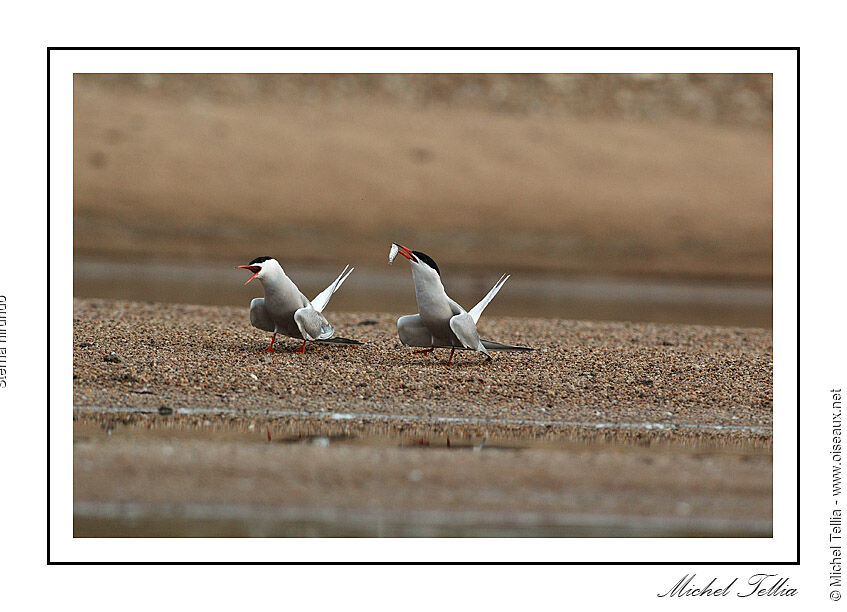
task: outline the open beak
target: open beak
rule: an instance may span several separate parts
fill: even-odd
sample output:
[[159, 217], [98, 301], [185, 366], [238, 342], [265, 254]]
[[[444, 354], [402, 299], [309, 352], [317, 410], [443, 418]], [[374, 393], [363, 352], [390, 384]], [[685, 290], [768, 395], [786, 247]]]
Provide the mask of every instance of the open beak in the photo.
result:
[[260, 266], [248, 265], [243, 265], [235, 267], [238, 269], [246, 269], [254, 273], [250, 278], [244, 283], [246, 285], [258, 275], [262, 268]]
[[413, 262], [418, 263], [417, 259], [407, 247], [403, 246], [398, 243], [394, 243], [398, 245], [398, 252], [402, 255], [408, 259]]

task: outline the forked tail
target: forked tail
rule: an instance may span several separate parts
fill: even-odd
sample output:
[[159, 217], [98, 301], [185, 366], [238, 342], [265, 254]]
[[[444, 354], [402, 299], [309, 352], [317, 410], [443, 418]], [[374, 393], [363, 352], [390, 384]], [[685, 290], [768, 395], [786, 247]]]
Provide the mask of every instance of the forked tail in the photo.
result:
[[483, 339], [480, 340], [484, 347], [489, 350], [502, 351], [532, 351], [536, 349], [528, 347], [516, 346]]
[[469, 311], [474, 323], [477, 323], [482, 313], [488, 304], [496, 295], [510, 276], [504, 274], [484, 298]]
[[315, 343], [320, 344], [327, 344], [350, 345], [363, 345], [364, 343], [359, 341], [338, 337], [320, 340], [316, 340]]
[[310, 302], [312, 306], [317, 312], [321, 313], [328, 303], [331, 297], [341, 286], [346, 279], [352, 272], [356, 268], [351, 268], [346, 265], [341, 274], [337, 277], [335, 281], [319, 294]]

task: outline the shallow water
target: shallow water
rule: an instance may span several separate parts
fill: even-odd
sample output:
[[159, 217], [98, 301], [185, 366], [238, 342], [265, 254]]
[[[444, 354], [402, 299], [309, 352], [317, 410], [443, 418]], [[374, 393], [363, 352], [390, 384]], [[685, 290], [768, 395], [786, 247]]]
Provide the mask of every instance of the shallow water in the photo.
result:
[[[454, 417], [407, 414], [385, 414], [365, 412], [350, 413], [344, 412], [316, 412], [289, 410], [264, 409], [259, 413], [263, 418], [286, 417], [323, 417], [334, 421], [363, 420], [371, 422], [405, 422], [419, 424], [445, 424], [479, 426], [508, 425], [512, 426], [585, 428], [590, 429], [651, 430], [721, 432], [742, 432], [752, 434], [773, 434], [773, 426], [731, 425], [658, 422], [605, 422], [571, 421], [556, 419], [529, 419]], [[74, 406], [74, 411], [89, 411], [101, 413], [153, 413], [150, 409], [127, 407]], [[246, 416], [243, 411], [225, 410], [180, 408], [178, 412], [182, 415], [201, 414], [212, 414]]]
[[[523, 272], [514, 274], [485, 312], [489, 315], [715, 325], [772, 328], [772, 290], [769, 285], [737, 283], [687, 282], [656, 279], [581, 278]], [[128, 262], [94, 259], [74, 259], [74, 296], [194, 304], [246, 306], [253, 297], [262, 295], [261, 285], [254, 283], [244, 287], [245, 272], [223, 264], [176, 262]], [[384, 268], [358, 268], [333, 299], [330, 308], [337, 311], [388, 312], [402, 314], [417, 312], [408, 266], [395, 264]], [[454, 272], [443, 280], [448, 294], [469, 309], [492, 287], [500, 275], [480, 272]], [[315, 295], [329, 284], [344, 267], [293, 264], [286, 270], [307, 296]]]
[[432, 511], [394, 512], [354, 511], [335, 509], [264, 508], [207, 504], [154, 505], [131, 503], [95, 502], [74, 502], [73, 537], [646, 537], [772, 537], [772, 522], [765, 520], [728, 520], [560, 514], [552, 517], [529, 512], [446, 512]]
[[[329, 503], [315, 508], [283, 505], [236, 505], [224, 502], [183, 502], [181, 495], [157, 503], [129, 501], [121, 491], [125, 484], [121, 480], [107, 497], [95, 493], [109, 473], [98, 475], [94, 495], [75, 497], [73, 519], [74, 537], [772, 537], [772, 521], [766, 518], [699, 517], [633, 514], [591, 514], [553, 510], [537, 511], [465, 506], [469, 509], [394, 510], [391, 503], [369, 509], [350, 509]], [[487, 461], [524, 461], [524, 452], [541, 453], [626, 453], [631, 459], [652, 462], [655, 449], [592, 442], [524, 437], [488, 437], [488, 428], [498, 425], [528, 427], [551, 424], [598, 428], [665, 430], [704, 429], [717, 432], [729, 429], [769, 435], [771, 427], [730, 427], [659, 423], [573, 423], [559, 420], [489, 419], [340, 412], [313, 413], [293, 410], [261, 410], [252, 415], [243, 411], [179, 409], [179, 415], [160, 415], [154, 410], [124, 407], [100, 408], [74, 407], [74, 462], [84, 478], [93, 465], [90, 450], [104, 444], [131, 449], [142, 443], [149, 457], [168, 456], [185, 441], [237, 443], [240, 449], [272, 448], [278, 444], [299, 446], [292, 458], [320, 447], [320, 453], [340, 453], [348, 462], [360, 453], [385, 453], [389, 447], [417, 456], [422, 465], [439, 465], [440, 458], [451, 456], [461, 463], [464, 454], [485, 456]], [[716, 447], [704, 449], [678, 447], [659, 449], [659, 453], [682, 453], [677, 458], [737, 466], [759, 466], [769, 475], [770, 453], [767, 449]], [[418, 423], [426, 430], [440, 425], [481, 426], [481, 432], [468, 435], [420, 434], [412, 429], [380, 435], [378, 424], [387, 422]], [[377, 424], [376, 430], [347, 431], [345, 425], [357, 420]], [[327, 419], [308, 428], [305, 417], [319, 415]], [[153, 472], [159, 484], [174, 477], [157, 469]], [[418, 481], [411, 476], [416, 469], [395, 485], [407, 486]], [[277, 420], [294, 417], [299, 424], [291, 429]], [[90, 451], [77, 465], [77, 445]], [[526, 477], [524, 494], [531, 495], [533, 479]], [[650, 488], [621, 493], [628, 496], [643, 494]], [[133, 413], [142, 420], [127, 420]], [[209, 475], [197, 474], [200, 482]], [[287, 470], [296, 470], [294, 461]]]

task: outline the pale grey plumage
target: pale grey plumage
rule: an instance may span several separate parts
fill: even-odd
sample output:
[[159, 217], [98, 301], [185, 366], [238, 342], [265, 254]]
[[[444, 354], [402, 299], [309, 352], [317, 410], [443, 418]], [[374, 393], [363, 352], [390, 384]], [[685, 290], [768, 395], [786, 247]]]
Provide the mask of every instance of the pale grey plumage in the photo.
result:
[[399, 250], [410, 263], [419, 314], [400, 317], [397, 322], [398, 334], [402, 343], [408, 346], [427, 348], [456, 348], [478, 351], [490, 359], [489, 350], [517, 351], [530, 349], [480, 339], [476, 325], [483, 311], [510, 277], [504, 274], [485, 297], [468, 312], [446, 294], [436, 265], [429, 257], [421, 253], [411, 251], [401, 245], [392, 245], [389, 257], [390, 264]]
[[[252, 299], [250, 307], [250, 319], [253, 326], [260, 329], [307, 341], [326, 341], [333, 337], [335, 331], [333, 327], [322, 314], [332, 296], [354, 270], [347, 265], [337, 279], [311, 301], [304, 296], [275, 259], [263, 258], [248, 266], [243, 266], [253, 271], [258, 270], [254, 275], [263, 285], [265, 297]], [[342, 339], [335, 343], [358, 344], [358, 342]]]
[[264, 306], [265, 300], [264, 298], [255, 298], [251, 301], [250, 308], [250, 314], [251, 324], [255, 327], [262, 330], [271, 332], [275, 331], [276, 326]]
[[294, 319], [302, 338], [309, 341], [331, 338], [334, 333], [334, 329], [320, 312], [311, 307], [307, 307], [296, 310], [294, 314]]
[[461, 313], [450, 318], [449, 325], [455, 335], [464, 347], [481, 352], [490, 358], [490, 355], [482, 343], [479, 337], [475, 322], [469, 313]]
[[[477, 350], [462, 346], [456, 346], [452, 344], [440, 344], [436, 342], [428, 328], [423, 323], [419, 314], [401, 316], [397, 322], [398, 334], [403, 345], [418, 348], [455, 348], [459, 350]], [[488, 351], [532, 351], [533, 349], [526, 347], [515, 346], [484, 339], [479, 340]]]

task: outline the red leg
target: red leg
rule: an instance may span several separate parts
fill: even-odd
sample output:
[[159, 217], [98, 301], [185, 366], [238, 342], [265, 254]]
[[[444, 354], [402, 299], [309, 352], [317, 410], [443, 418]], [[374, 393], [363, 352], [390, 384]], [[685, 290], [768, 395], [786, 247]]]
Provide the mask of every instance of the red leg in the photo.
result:
[[276, 333], [275, 331], [272, 338], [271, 345], [264, 351], [267, 353], [273, 353], [274, 351], [273, 345], [275, 340]]
[[301, 347], [297, 352], [300, 353], [305, 353], [306, 341], [307, 340], [303, 340], [303, 343]]
[[417, 350], [414, 351], [415, 354], [424, 353], [430, 353], [434, 351], [434, 347], [431, 347], [427, 349]]
[[452, 360], [453, 355], [455, 350], [455, 346], [451, 349], [451, 353], [447, 363], [448, 367], [449, 366]]

